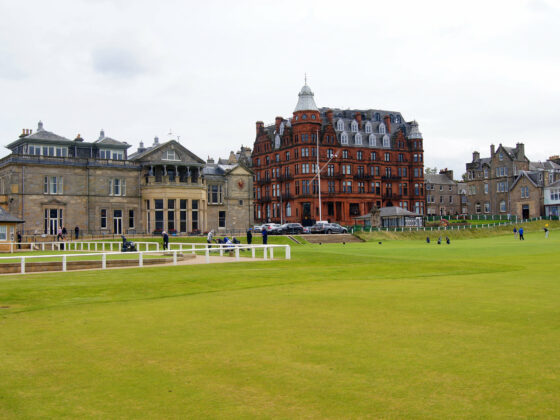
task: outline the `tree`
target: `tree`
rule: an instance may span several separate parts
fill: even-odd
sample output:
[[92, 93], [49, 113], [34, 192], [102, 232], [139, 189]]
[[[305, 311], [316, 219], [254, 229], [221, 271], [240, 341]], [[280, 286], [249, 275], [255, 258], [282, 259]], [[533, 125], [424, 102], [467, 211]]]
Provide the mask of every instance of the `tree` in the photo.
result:
[[438, 170], [437, 167], [429, 168], [431, 167], [426, 167], [425, 170], [425, 174], [428, 175], [434, 174], [438, 174]]

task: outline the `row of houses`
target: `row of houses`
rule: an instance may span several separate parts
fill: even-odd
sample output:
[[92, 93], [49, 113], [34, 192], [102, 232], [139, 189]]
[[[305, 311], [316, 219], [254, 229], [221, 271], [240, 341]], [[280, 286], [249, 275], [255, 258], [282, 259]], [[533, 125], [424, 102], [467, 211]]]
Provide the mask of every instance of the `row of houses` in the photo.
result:
[[440, 216], [464, 214], [479, 215], [512, 215], [525, 219], [546, 216], [558, 217], [560, 206], [560, 156], [553, 156], [544, 162], [532, 162], [526, 157], [524, 143], [517, 143], [515, 147], [508, 147], [500, 144], [497, 148], [491, 144], [489, 157], [481, 157], [478, 151], [473, 152], [472, 161], [466, 164], [466, 172], [462, 181], [454, 181], [452, 171], [444, 170], [437, 174], [426, 174], [426, 202], [427, 214]]

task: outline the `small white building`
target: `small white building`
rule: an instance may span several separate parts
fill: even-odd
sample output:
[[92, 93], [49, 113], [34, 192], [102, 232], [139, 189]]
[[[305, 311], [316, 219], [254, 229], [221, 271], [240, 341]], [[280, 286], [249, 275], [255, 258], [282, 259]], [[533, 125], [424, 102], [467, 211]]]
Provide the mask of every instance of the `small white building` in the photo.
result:
[[545, 187], [543, 192], [544, 198], [544, 208], [546, 217], [552, 216], [553, 217], [558, 217], [560, 214], [560, 180]]

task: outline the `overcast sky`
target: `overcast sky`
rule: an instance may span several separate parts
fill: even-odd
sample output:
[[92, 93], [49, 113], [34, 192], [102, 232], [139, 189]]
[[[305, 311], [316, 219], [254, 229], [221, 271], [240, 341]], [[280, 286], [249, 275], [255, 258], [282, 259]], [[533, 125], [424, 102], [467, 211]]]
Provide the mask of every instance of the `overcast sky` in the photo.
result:
[[106, 135], [132, 144], [132, 152], [141, 140], [150, 145], [156, 135], [164, 142], [172, 131], [186, 147], [202, 158], [227, 156], [242, 145], [253, 145], [256, 120], [272, 123], [275, 116], [291, 117], [306, 72], [318, 107], [375, 108], [400, 111], [407, 121], [417, 119], [424, 138], [426, 166], [451, 167], [459, 178], [475, 149], [488, 156], [490, 143], [510, 145], [523, 141], [530, 160], [542, 160], [559, 153], [558, 140], [560, 129], [560, 2], [555, 0], [463, 1], [240, 1], [144, 1], [112, 0], [24, 1], [0, 0], [0, 135], [4, 146], [17, 138], [23, 128], [36, 129], [40, 119], [47, 130], [73, 139], [79, 132], [88, 142], [96, 139], [103, 128]]

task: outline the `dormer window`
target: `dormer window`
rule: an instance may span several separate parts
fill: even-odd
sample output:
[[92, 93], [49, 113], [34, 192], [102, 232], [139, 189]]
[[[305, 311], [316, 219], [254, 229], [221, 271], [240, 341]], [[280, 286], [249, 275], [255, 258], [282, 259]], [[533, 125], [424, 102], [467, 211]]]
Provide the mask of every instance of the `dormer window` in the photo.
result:
[[362, 137], [360, 133], [357, 133], [355, 136], [355, 144], [358, 145], [362, 145]]
[[374, 116], [374, 120], [377, 122], [381, 121], [381, 118], [380, 113], [375, 113]]
[[372, 133], [372, 127], [370, 122], [368, 121], [365, 126], [365, 132], [368, 133]]
[[175, 150], [166, 150], [168, 151], [164, 151], [162, 158], [164, 160], [179, 160], [177, 157]]
[[341, 139], [340, 137], [341, 144], [348, 144], [348, 136], [344, 131], [341, 135]]
[[344, 129], [344, 124], [343, 120], [339, 119], [337, 122], [337, 130], [339, 131], [343, 131]]
[[383, 147], [390, 147], [390, 141], [389, 136], [385, 134], [383, 137]]
[[358, 123], [354, 120], [353, 122], [352, 120], [351, 127], [351, 131], [353, 132], [357, 132], [358, 130]]
[[376, 146], [376, 136], [374, 134], [370, 134], [369, 139], [369, 146], [374, 147]]
[[118, 151], [107, 149], [100, 149], [99, 154], [99, 158], [102, 159], [123, 160], [123, 153], [122, 151]]
[[385, 134], [386, 132], [386, 128], [384, 124], [385, 123], [380, 123], [379, 128], [379, 133], [381, 134]]
[[395, 123], [400, 123], [401, 121], [400, 115], [396, 115], [395, 118]]

